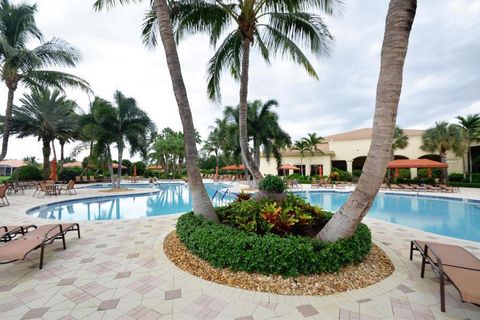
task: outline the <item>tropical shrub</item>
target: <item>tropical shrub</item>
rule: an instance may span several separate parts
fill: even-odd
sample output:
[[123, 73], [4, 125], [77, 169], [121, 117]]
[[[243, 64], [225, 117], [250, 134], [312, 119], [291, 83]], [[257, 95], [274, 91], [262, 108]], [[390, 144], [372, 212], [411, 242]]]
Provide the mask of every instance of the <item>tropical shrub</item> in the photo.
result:
[[248, 200], [252, 198], [253, 194], [249, 193], [246, 193], [242, 191], [241, 193], [240, 191], [240, 193], [236, 195], [236, 201], [238, 202]]
[[285, 192], [286, 188], [286, 186], [284, 182], [280, 177], [271, 175], [266, 175], [260, 182], [258, 188], [259, 186], [259, 190], [267, 192], [281, 193]]
[[336, 168], [332, 168], [332, 173], [334, 173], [338, 174], [338, 180], [341, 181], [351, 181], [352, 179], [352, 175], [350, 172], [346, 171]]
[[43, 179], [43, 175], [41, 171], [38, 167], [30, 165], [26, 165], [21, 167], [17, 169], [20, 181], [36, 181], [41, 180]]
[[329, 176], [329, 179], [332, 181], [336, 181], [340, 180], [340, 174], [338, 172], [334, 171], [332, 171]]
[[358, 169], [353, 169], [352, 172], [352, 176], [355, 177], [360, 177], [361, 175], [362, 170]]
[[222, 223], [238, 228], [238, 229], [259, 234], [274, 233], [283, 236], [290, 234], [299, 235], [312, 235], [319, 231], [325, 224], [325, 214], [320, 208], [311, 205], [303, 199], [289, 192], [284, 200], [280, 202], [265, 199], [261, 200], [248, 199], [234, 202], [217, 210], [217, 215]]
[[[237, 229], [231, 226], [211, 222], [191, 212], [181, 216], [177, 223], [177, 235], [184, 245], [194, 254], [210, 263], [215, 268], [229, 268], [236, 271], [256, 272], [264, 274], [275, 274], [286, 276], [306, 275], [327, 272], [336, 272], [346, 265], [361, 262], [370, 251], [372, 243], [370, 230], [366, 225], [360, 224], [352, 237], [347, 239], [343, 239], [332, 243], [322, 242], [314, 238], [289, 235], [284, 237], [269, 233], [262, 235]], [[328, 219], [332, 216], [328, 214]]]

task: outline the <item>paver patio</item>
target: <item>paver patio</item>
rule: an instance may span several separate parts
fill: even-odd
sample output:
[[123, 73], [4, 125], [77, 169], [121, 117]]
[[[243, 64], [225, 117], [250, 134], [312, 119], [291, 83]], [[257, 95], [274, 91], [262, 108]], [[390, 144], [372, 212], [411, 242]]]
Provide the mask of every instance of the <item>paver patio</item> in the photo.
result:
[[[480, 258], [480, 243], [448, 238], [368, 218], [364, 219], [372, 230], [375, 242], [385, 250], [395, 264], [396, 270], [390, 277], [375, 285], [366, 288], [329, 296], [287, 296], [242, 290], [208, 282], [179, 270], [165, 256], [162, 249], [163, 239], [174, 228], [177, 216], [150, 217], [133, 220], [109, 221], [81, 221], [82, 238], [78, 239], [69, 234], [66, 251], [61, 249], [61, 241], [47, 248], [44, 269], [38, 270], [38, 253], [31, 254], [28, 261], [0, 266], [0, 319], [178, 319], [346, 319], [480, 319], [480, 307], [461, 302], [458, 293], [451, 285], [447, 285], [447, 314], [440, 313], [438, 283], [429, 268], [424, 280], [420, 278], [420, 260], [418, 256], [412, 262], [408, 260], [409, 242], [412, 238], [440, 241], [463, 245], [476, 256]], [[25, 212], [28, 208], [49, 202], [95, 195], [106, 196], [97, 190], [79, 190], [77, 196], [64, 196], [40, 199], [32, 198], [30, 190], [24, 195], [11, 195], [9, 199], [12, 206], [0, 208], [0, 220], [2, 224], [36, 223], [41, 224], [53, 222], [27, 216]], [[480, 191], [462, 190], [463, 195], [480, 199]]]

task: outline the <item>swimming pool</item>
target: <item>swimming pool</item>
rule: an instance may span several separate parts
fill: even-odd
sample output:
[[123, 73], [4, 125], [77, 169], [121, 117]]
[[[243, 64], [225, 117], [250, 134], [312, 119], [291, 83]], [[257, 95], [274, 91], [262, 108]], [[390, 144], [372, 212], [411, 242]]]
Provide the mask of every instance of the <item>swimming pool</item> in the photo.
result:
[[[72, 220], [76, 221], [95, 220], [117, 220], [132, 219], [142, 217], [149, 217], [180, 213], [190, 211], [192, 207], [190, 193], [187, 184], [181, 183], [173, 183], [169, 184], [164, 183], [158, 184], [153, 188], [160, 190], [157, 192], [151, 192], [135, 195], [108, 195], [101, 197], [94, 197], [75, 200], [68, 200], [34, 208], [27, 211], [27, 214], [39, 218], [57, 220]], [[211, 199], [217, 191], [219, 191], [214, 200], [214, 205], [222, 205], [234, 198], [230, 193], [225, 194], [225, 184], [204, 184]], [[104, 184], [103, 188], [110, 187]], [[139, 187], [138, 183], [135, 187]]]
[[[367, 216], [385, 221], [438, 234], [475, 241], [480, 241], [480, 201], [437, 197], [406, 195], [387, 193], [379, 193], [374, 202]], [[185, 212], [191, 210], [190, 194], [186, 184], [168, 184], [162, 183], [155, 186], [160, 191], [138, 195], [131, 195], [109, 196], [66, 201], [32, 209], [26, 213], [32, 216], [46, 219], [59, 220], [118, 220], [158, 216]], [[313, 192], [297, 192], [300, 196], [304, 197], [310, 202], [319, 206], [328, 211], [337, 211], [348, 197], [350, 193], [327, 191], [315, 191]], [[206, 184], [207, 191], [211, 198], [217, 190], [225, 190], [226, 185], [218, 184]], [[227, 194], [221, 202], [224, 191], [215, 197], [214, 205], [221, 205], [231, 200], [234, 196]], [[134, 187], [140, 187], [137, 183]]]
[[[381, 220], [437, 234], [476, 241], [480, 241], [480, 201], [438, 197], [405, 195], [389, 193], [379, 193], [376, 198], [367, 216]], [[310, 202], [319, 206], [328, 211], [335, 211], [339, 209], [343, 203], [347, 200], [349, 193], [329, 192], [300, 192], [299, 194], [304, 197]]]

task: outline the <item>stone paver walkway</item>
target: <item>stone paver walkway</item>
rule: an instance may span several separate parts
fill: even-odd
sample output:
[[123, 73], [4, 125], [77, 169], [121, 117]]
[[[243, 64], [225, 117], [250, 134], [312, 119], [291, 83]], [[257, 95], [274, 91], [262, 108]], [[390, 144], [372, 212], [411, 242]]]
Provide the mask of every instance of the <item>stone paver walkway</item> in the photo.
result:
[[[372, 219], [364, 219], [372, 230], [375, 242], [385, 250], [396, 266], [394, 274], [378, 284], [362, 289], [329, 296], [287, 296], [241, 290], [208, 282], [190, 275], [176, 268], [163, 254], [162, 246], [164, 237], [174, 229], [177, 216], [160, 217], [118, 221], [81, 221], [82, 238], [77, 240], [72, 233], [68, 238], [66, 251], [62, 250], [60, 242], [47, 247], [44, 270], [37, 269], [38, 253], [30, 254], [27, 261], [0, 266], [0, 319], [149, 319], [240, 319], [244, 320], [281, 319], [337, 319], [341, 320], [374, 319], [480, 319], [480, 307], [461, 302], [458, 293], [451, 285], [447, 285], [447, 313], [440, 313], [438, 283], [429, 269], [424, 280], [420, 278], [420, 260], [417, 255], [413, 262], [408, 260], [409, 241], [414, 238], [462, 244], [476, 256], [480, 257], [480, 243], [443, 237]], [[31, 197], [31, 190], [25, 195], [13, 195], [9, 197], [12, 206], [0, 208], [0, 224], [15, 224], [26, 223], [45, 224], [47, 220], [35, 219], [25, 215], [26, 209], [40, 204], [77, 197], [106, 195], [95, 190], [78, 190], [78, 196], [61, 196], [57, 198], [36, 199]]]

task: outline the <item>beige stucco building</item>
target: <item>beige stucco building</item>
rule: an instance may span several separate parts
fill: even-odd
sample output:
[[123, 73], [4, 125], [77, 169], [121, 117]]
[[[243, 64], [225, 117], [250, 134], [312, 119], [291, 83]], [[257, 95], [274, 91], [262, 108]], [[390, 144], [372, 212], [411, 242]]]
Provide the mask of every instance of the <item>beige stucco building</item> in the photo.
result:
[[[372, 133], [371, 127], [354, 130], [324, 137], [325, 142], [318, 146], [321, 152], [317, 151], [312, 153], [308, 151], [304, 153], [304, 157], [300, 157], [299, 151], [293, 150], [285, 150], [282, 154], [282, 164], [291, 164], [302, 168], [304, 175], [311, 175], [323, 172], [323, 175], [329, 175], [333, 167], [348, 171], [352, 173], [354, 169], [361, 170], [370, 146]], [[409, 129], [404, 129], [404, 133], [409, 137], [408, 145], [405, 149], [395, 150], [395, 159], [419, 159], [426, 158], [437, 161], [441, 161], [438, 155], [425, 152], [420, 149], [423, 130]], [[451, 152], [447, 154], [447, 162], [449, 166], [449, 173], [463, 173], [464, 168], [463, 159], [456, 156]], [[274, 158], [267, 161], [265, 157], [261, 157], [260, 168], [262, 174], [283, 174], [283, 172], [277, 170], [277, 164]], [[412, 169], [412, 176], [416, 176], [416, 169]]]

